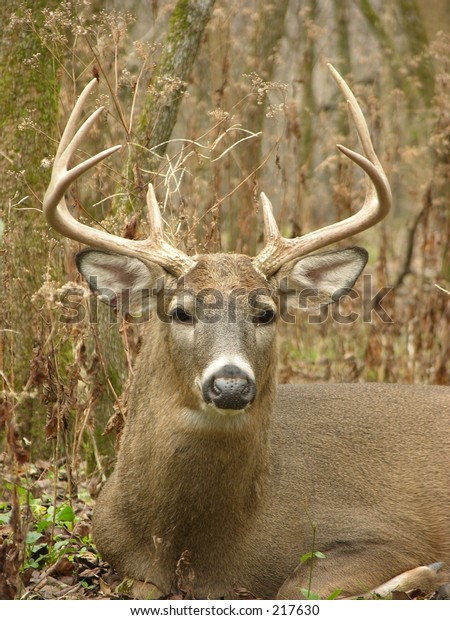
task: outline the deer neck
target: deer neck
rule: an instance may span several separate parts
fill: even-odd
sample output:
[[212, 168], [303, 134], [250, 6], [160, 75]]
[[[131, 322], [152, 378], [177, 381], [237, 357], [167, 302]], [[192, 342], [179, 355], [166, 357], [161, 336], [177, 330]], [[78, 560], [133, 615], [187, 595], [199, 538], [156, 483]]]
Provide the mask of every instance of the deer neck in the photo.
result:
[[[258, 396], [248, 409], [235, 415], [202, 410], [189, 392], [177, 387], [177, 377], [170, 364], [154, 363], [158, 358], [153, 351], [143, 352], [135, 377], [135, 385], [130, 402], [130, 412], [119, 458], [118, 475], [126, 477], [129, 471], [140, 471], [142, 484], [138, 486], [144, 504], [137, 500], [135, 505], [146, 505], [154, 535], [163, 539], [167, 536], [189, 538], [190, 543], [197, 538], [211, 537], [211, 527], [205, 533], [205, 523], [215, 523], [214, 530], [221, 531], [221, 540], [231, 523], [235, 537], [237, 525], [247, 523], [263, 501], [268, 484], [269, 462], [269, 422], [276, 389], [274, 377], [267, 377], [261, 385]], [[138, 387], [143, 385], [152, 398], [143, 409]], [[163, 346], [156, 338], [147, 338], [147, 342], [153, 342], [153, 347]], [[140, 460], [133, 468], [129, 461]]]

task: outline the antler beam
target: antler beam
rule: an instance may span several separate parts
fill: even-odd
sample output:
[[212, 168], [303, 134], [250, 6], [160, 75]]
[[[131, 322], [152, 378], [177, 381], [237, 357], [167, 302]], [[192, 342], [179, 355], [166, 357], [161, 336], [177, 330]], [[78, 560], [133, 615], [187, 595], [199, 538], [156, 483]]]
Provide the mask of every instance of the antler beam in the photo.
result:
[[390, 186], [381, 164], [374, 150], [367, 125], [359, 105], [350, 88], [332, 65], [328, 64], [329, 70], [347, 101], [348, 107], [357, 131], [364, 155], [355, 152], [341, 145], [336, 145], [340, 151], [364, 170], [367, 175], [366, 196], [362, 207], [359, 212], [340, 222], [335, 223], [295, 239], [288, 239], [281, 236], [273, 215], [272, 205], [263, 192], [261, 196], [264, 218], [266, 244], [263, 249], [253, 260], [254, 265], [268, 277], [278, 271], [282, 265], [294, 259], [302, 256], [361, 232], [373, 226], [383, 219], [390, 210], [392, 201]]
[[148, 186], [147, 201], [151, 231], [150, 236], [144, 240], [129, 240], [83, 224], [73, 217], [66, 204], [65, 195], [70, 185], [85, 172], [120, 149], [121, 145], [110, 147], [69, 169], [69, 165], [78, 147], [85, 138], [93, 125], [101, 114], [104, 108], [100, 107], [91, 114], [77, 130], [77, 126], [85, 103], [97, 80], [93, 79], [83, 90], [69, 118], [56, 154], [49, 186], [44, 197], [43, 210], [49, 225], [64, 236], [101, 250], [105, 250], [159, 264], [178, 278], [195, 264], [191, 258], [168, 243], [164, 238], [160, 211], [152, 185]]

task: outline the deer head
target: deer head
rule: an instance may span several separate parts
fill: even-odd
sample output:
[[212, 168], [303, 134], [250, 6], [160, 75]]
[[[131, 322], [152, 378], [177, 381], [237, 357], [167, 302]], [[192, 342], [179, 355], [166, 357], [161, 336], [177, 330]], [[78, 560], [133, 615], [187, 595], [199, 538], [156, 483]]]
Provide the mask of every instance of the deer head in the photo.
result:
[[[290, 307], [310, 303], [311, 291], [316, 291], [316, 304], [334, 302], [356, 281], [368, 258], [365, 250], [356, 247], [317, 254], [313, 252], [370, 228], [386, 216], [391, 206], [390, 188], [382, 167], [375, 153], [361, 109], [346, 83], [330, 64], [329, 69], [346, 99], [359, 137], [364, 156], [338, 144], [339, 150], [363, 169], [367, 176], [366, 196], [361, 209], [351, 217], [295, 239], [286, 239], [281, 236], [275, 221], [271, 204], [263, 192], [261, 198], [264, 218], [265, 246], [255, 258], [237, 255], [207, 255], [191, 257], [174, 247], [165, 239], [159, 207], [152, 185], [148, 186], [147, 203], [151, 233], [147, 240], [129, 240], [87, 226], [74, 219], [66, 204], [64, 196], [71, 183], [87, 170], [120, 149], [120, 145], [109, 148], [70, 168], [76, 150], [102, 112], [100, 107], [77, 129], [82, 109], [97, 80], [92, 80], [82, 92], [69, 119], [56, 154], [51, 181], [44, 199], [44, 213], [49, 224], [63, 235], [92, 247], [78, 254], [77, 266], [95, 292], [103, 294], [104, 299], [115, 306], [127, 296], [130, 306], [143, 299], [154, 309], [164, 280], [164, 291], [170, 302], [167, 315], [172, 322], [171, 340], [174, 359], [188, 359], [193, 349], [193, 335], [188, 336], [196, 323], [196, 342], [202, 342], [202, 358], [189, 378], [185, 377], [193, 394], [204, 404], [229, 411], [240, 411], [253, 402], [264, 373], [259, 368], [261, 359], [274, 359], [273, 344], [278, 292], [283, 291]], [[248, 321], [226, 321], [226, 335], [221, 331], [215, 310], [229, 315], [247, 317]], [[226, 354], [222, 350], [224, 337], [228, 342]], [[186, 363], [178, 371], [186, 376]], [[206, 321], [197, 321], [199, 310]], [[219, 292], [216, 296], [211, 301], [211, 291]]]

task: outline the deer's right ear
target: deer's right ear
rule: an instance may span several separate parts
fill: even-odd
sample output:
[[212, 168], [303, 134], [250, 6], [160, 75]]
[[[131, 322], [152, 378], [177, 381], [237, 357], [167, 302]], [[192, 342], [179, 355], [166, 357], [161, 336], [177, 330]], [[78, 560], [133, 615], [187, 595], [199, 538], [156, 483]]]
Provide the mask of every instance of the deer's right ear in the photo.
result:
[[77, 268], [87, 282], [90, 288], [101, 300], [114, 308], [119, 309], [126, 313], [139, 313], [148, 309], [158, 287], [169, 274], [161, 267], [153, 263], [145, 264], [138, 259], [104, 251], [93, 250], [88, 248], [78, 253], [76, 257]]

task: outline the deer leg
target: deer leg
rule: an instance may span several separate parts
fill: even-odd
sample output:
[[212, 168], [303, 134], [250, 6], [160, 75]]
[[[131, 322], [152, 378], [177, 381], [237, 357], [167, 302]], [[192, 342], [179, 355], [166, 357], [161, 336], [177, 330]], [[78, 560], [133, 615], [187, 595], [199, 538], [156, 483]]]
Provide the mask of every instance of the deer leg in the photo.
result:
[[[94, 541], [102, 557], [112, 565], [120, 577], [131, 577], [135, 579], [140, 579], [144, 582], [148, 579], [154, 557], [154, 548], [150, 547], [135, 528], [130, 525], [127, 516], [121, 508], [120, 498], [117, 497], [116, 485], [114, 485], [115, 473], [113, 473], [102, 490], [96, 503], [93, 520], [93, 535]], [[131, 557], [132, 564], [128, 565]]]
[[[375, 556], [372, 548], [366, 551], [362, 550], [351, 557], [349, 553], [338, 550], [325, 553], [327, 558], [314, 560], [312, 571], [309, 563], [298, 565], [293, 574], [284, 582], [277, 595], [277, 599], [298, 599], [307, 598], [308, 591], [324, 600], [338, 590], [340, 599], [345, 598], [387, 596], [394, 592], [402, 592], [419, 589], [425, 592], [436, 591], [440, 586], [448, 581], [449, 575], [447, 571], [441, 571], [442, 563], [435, 563], [428, 566], [420, 566], [404, 572], [404, 564], [393, 557], [388, 548], [378, 550]], [[386, 582], [386, 573], [387, 567], [398, 574]]]
[[159, 590], [156, 586], [148, 582], [134, 580], [131, 587], [131, 594], [134, 600], [156, 600], [164, 598], [164, 593]]
[[443, 563], [437, 562], [429, 565], [418, 567], [400, 574], [370, 591], [364, 598], [370, 598], [373, 596], [378, 596], [385, 597], [395, 592], [406, 592], [414, 590], [419, 590], [425, 593], [436, 591], [450, 580], [450, 575], [448, 571], [442, 571]]

